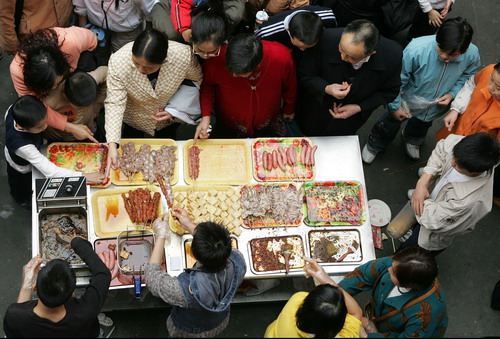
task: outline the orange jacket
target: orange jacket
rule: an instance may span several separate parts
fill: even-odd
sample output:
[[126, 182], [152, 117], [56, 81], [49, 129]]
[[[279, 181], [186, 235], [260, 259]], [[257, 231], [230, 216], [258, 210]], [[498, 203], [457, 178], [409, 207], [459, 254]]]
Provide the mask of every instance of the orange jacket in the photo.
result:
[[490, 93], [488, 87], [488, 81], [494, 69], [494, 64], [491, 64], [480, 71], [476, 74], [474, 79], [476, 86], [473, 92], [469, 103], [464, 113], [459, 116], [452, 131], [449, 133], [446, 127], [441, 128], [436, 134], [436, 139], [439, 140], [446, 138], [449, 134], [454, 134], [467, 136], [479, 132], [485, 132], [497, 137], [500, 141], [500, 100], [495, 99]]

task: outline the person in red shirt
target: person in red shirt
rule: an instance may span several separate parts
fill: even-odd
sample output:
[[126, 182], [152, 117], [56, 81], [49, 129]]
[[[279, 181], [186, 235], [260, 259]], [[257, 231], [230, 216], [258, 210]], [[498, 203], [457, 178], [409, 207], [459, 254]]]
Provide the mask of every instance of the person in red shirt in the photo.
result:
[[203, 71], [204, 77], [201, 85], [200, 96], [202, 119], [196, 130], [195, 138], [209, 138], [210, 117], [212, 113], [212, 107], [216, 118], [216, 123], [212, 136], [220, 138], [228, 138], [270, 136], [278, 135], [275, 128], [276, 122], [281, 114], [286, 121], [291, 121], [294, 115], [297, 87], [295, 66], [290, 52], [288, 48], [276, 42], [261, 41], [251, 34], [243, 33], [231, 39], [228, 45], [221, 46], [220, 56], [207, 59], [203, 65]]

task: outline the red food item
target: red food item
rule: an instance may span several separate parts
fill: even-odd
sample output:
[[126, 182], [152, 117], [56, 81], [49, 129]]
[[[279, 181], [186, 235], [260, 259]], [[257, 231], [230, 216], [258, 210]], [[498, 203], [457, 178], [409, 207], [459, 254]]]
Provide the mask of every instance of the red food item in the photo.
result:
[[263, 151], [261, 156], [262, 158], [262, 166], [264, 170], [267, 170], [267, 151]]
[[78, 169], [82, 169], [83, 167], [83, 163], [82, 162], [78, 162], [77, 165], [77, 167]]
[[59, 149], [58, 146], [54, 145], [50, 148], [49, 153], [53, 154], [56, 153], [57, 153]]
[[76, 152], [80, 152], [85, 151], [85, 145], [80, 144], [76, 144], [74, 145], [74, 149]]
[[304, 159], [305, 157], [305, 165], [308, 166], [311, 164], [310, 159], [311, 152], [311, 148], [310, 146], [306, 146], [305, 154]]
[[315, 153], [318, 147], [317, 145], [313, 147], [311, 153], [310, 160], [311, 158], [311, 165], [313, 165], [314, 167], [315, 163]]
[[295, 146], [299, 146], [301, 143], [302, 142], [298, 139], [294, 139], [293, 141], [293, 145]]
[[58, 159], [56, 155], [54, 154], [51, 155], [49, 160], [53, 163], [57, 163], [57, 159]]
[[304, 165], [305, 167], [305, 159], [306, 147], [308, 146], [303, 146], [301, 147], [300, 158], [300, 163]]
[[270, 139], [266, 140], [266, 146], [272, 148], [273, 148], [277, 145], [275, 144], [279, 144], [279, 141], [275, 139]]
[[285, 152], [287, 156], [287, 161], [289, 166], [290, 164], [291, 168], [294, 164], [293, 162], [292, 147], [294, 146], [291, 146], [287, 147]]
[[111, 272], [111, 280], [115, 279], [117, 276], [119, 269], [117, 261], [116, 261], [114, 266]]
[[189, 174], [191, 178], [195, 180], [198, 178], [199, 174], [199, 155], [201, 151], [200, 147], [195, 146], [191, 146], [188, 151], [188, 156]]
[[297, 165], [298, 161], [297, 163], [297, 158], [295, 145], [292, 145], [288, 148], [290, 148], [290, 152], [292, 156], [292, 161], [294, 166]]
[[268, 169], [270, 172], [273, 168], [273, 157], [272, 153], [267, 153], [267, 161]]
[[[277, 152], [277, 158], [278, 164], [280, 168], [282, 171], [286, 171], [286, 169], [284, 161], [282, 156], [282, 152], [278, 151]], [[280, 147], [279, 149], [281, 149]], [[286, 159], [285, 160], [286, 162]]]
[[273, 168], [277, 168], [278, 166], [278, 155], [276, 150], [273, 150], [272, 154], [273, 158]]

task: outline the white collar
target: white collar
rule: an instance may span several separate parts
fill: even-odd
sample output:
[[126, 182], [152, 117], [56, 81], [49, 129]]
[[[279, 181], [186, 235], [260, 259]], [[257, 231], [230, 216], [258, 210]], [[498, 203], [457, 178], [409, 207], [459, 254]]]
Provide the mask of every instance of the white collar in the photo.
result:
[[297, 10], [295, 11], [284, 18], [283, 23], [284, 27], [288, 32], [289, 30], [289, 24], [291, 20], [297, 13], [304, 12], [309, 12], [306, 10]]
[[364, 58], [360, 61], [358, 63], [352, 64], [352, 67], [356, 70], [360, 69], [364, 63], [368, 62], [371, 56], [370, 55]]

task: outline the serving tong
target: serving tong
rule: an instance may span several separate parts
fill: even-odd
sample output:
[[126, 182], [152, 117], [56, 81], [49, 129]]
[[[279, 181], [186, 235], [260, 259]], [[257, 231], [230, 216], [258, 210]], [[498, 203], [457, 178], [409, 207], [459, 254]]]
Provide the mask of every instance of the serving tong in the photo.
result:
[[284, 259], [285, 263], [285, 274], [288, 274], [290, 269], [289, 263], [293, 248], [291, 244], [286, 243], [281, 246], [281, 253]]

